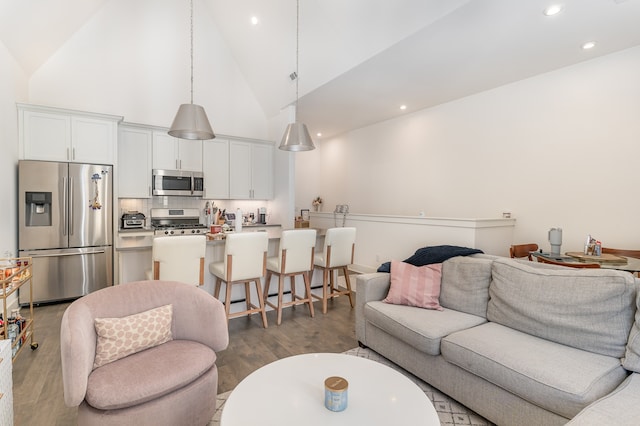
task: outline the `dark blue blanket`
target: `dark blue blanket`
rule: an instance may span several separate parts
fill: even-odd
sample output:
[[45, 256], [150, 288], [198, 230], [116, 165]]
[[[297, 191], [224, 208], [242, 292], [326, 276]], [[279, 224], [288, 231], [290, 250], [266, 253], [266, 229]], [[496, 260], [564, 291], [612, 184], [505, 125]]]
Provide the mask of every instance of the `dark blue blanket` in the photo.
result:
[[[445, 245], [438, 246], [431, 246], [420, 248], [410, 257], [403, 262], [417, 266], [421, 266], [430, 264], [441, 263], [450, 258], [458, 256], [465, 256], [483, 253], [481, 250], [464, 247]], [[377, 270], [377, 272], [390, 272], [390, 262], [384, 262]]]

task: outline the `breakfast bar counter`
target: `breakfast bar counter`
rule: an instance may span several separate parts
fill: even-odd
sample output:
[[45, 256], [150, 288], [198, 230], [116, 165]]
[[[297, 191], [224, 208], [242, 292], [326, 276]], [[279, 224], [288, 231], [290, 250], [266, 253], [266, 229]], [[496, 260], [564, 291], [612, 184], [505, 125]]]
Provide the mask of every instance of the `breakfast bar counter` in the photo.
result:
[[[215, 278], [209, 271], [209, 264], [213, 262], [223, 262], [224, 254], [225, 233], [218, 235], [207, 234], [207, 245], [205, 261], [205, 282], [202, 288], [210, 294], [212, 294], [215, 286]], [[285, 230], [278, 226], [256, 227], [242, 227], [242, 233], [251, 232], [266, 232], [269, 238], [268, 249], [268, 257], [277, 256], [281, 234]], [[237, 285], [233, 287], [232, 294], [232, 299], [231, 312], [240, 311], [240, 307], [244, 305], [244, 286]], [[322, 252], [326, 229], [316, 229], [317, 233], [316, 247], [315, 252], [318, 253]], [[301, 276], [296, 276], [296, 291], [300, 294], [304, 294], [304, 284]], [[312, 287], [321, 285], [321, 275], [320, 273], [314, 281], [312, 273], [311, 280]], [[252, 300], [257, 300], [257, 295], [252, 294]], [[220, 297], [224, 298], [224, 289]], [[253, 294], [256, 289], [252, 287]], [[264, 277], [262, 285], [264, 286]], [[237, 309], [233, 308], [235, 304]]]

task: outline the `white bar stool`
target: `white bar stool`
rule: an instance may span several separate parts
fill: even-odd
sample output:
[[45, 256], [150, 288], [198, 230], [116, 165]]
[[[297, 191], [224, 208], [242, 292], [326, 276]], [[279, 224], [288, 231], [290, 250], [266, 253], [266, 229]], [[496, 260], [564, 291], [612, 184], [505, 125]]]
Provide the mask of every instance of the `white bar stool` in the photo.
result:
[[147, 279], [152, 280], [175, 281], [202, 286], [204, 283], [204, 261], [206, 250], [206, 237], [202, 235], [188, 236], [154, 237], [152, 245], [152, 269], [147, 271]]
[[[316, 230], [312, 229], [292, 230], [283, 231], [280, 239], [278, 256], [267, 259], [267, 271], [264, 292], [264, 299], [266, 304], [274, 308], [277, 312], [277, 325], [281, 325], [282, 308], [302, 304], [308, 304], [311, 317], [314, 317], [313, 301], [311, 294], [309, 274], [313, 269], [314, 253], [316, 241]], [[273, 274], [278, 275], [278, 286], [277, 305], [268, 301], [271, 279]], [[295, 290], [295, 279], [296, 275], [302, 275], [305, 286], [305, 297], [297, 296]], [[291, 300], [283, 303], [284, 281], [285, 277], [290, 277]]]
[[[265, 275], [268, 244], [268, 237], [266, 232], [247, 232], [245, 233], [231, 233], [226, 235], [224, 258], [223, 262], [209, 263], [209, 270], [216, 278], [214, 296], [219, 299], [220, 289], [223, 281], [226, 282], [225, 307], [227, 319], [254, 313], [261, 313], [264, 328], [268, 327], [261, 285], [261, 278]], [[232, 285], [237, 283], [244, 283], [245, 289], [246, 311], [230, 314], [231, 295]], [[259, 306], [254, 305], [251, 301], [250, 286], [251, 281], [255, 282]]]
[[[321, 269], [323, 274], [322, 296], [314, 295], [312, 296], [322, 301], [322, 312], [326, 315], [328, 299], [343, 295], [348, 295], [352, 309], [354, 305], [348, 270], [348, 265], [352, 264], [354, 256], [356, 232], [356, 228], [350, 227], [342, 227], [340, 228], [330, 228], [326, 232], [323, 249], [323, 253], [314, 255], [314, 268]], [[334, 280], [334, 271], [341, 270], [343, 271], [345, 278], [347, 290], [339, 290], [336, 280]]]

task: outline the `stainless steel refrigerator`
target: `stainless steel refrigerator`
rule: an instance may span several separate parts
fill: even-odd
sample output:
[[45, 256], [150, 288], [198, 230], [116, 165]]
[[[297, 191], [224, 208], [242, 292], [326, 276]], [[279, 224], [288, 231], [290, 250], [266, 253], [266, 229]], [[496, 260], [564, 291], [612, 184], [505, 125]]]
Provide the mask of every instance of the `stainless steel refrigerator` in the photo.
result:
[[[18, 234], [19, 256], [32, 256], [33, 290], [33, 302], [50, 302], [76, 298], [113, 284], [112, 215], [112, 166], [23, 160], [18, 162], [18, 203], [19, 227]], [[23, 305], [29, 303], [29, 290], [19, 291], [19, 303]]]

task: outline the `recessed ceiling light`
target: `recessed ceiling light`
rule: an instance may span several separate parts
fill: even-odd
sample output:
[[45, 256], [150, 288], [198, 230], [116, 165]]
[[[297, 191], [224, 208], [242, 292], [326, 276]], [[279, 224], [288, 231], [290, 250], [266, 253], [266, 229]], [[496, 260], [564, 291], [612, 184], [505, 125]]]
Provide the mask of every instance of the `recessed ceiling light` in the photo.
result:
[[405, 105], [401, 105], [400, 108], [402, 110], [406, 110], [407, 106]]
[[257, 25], [258, 23], [259, 22], [257, 17], [256, 16], [252, 16], [251, 19], [251, 24], [253, 25]]
[[321, 137], [322, 135], [323, 134], [319, 132], [315, 135], [318, 137]]
[[555, 4], [548, 7], [543, 11], [544, 15], [548, 16], [552, 16], [557, 14], [563, 10], [563, 5], [559, 4]]
[[596, 43], [592, 41], [588, 41], [590, 42], [587, 42], [582, 45], [582, 49], [587, 50], [591, 49], [595, 47]]

